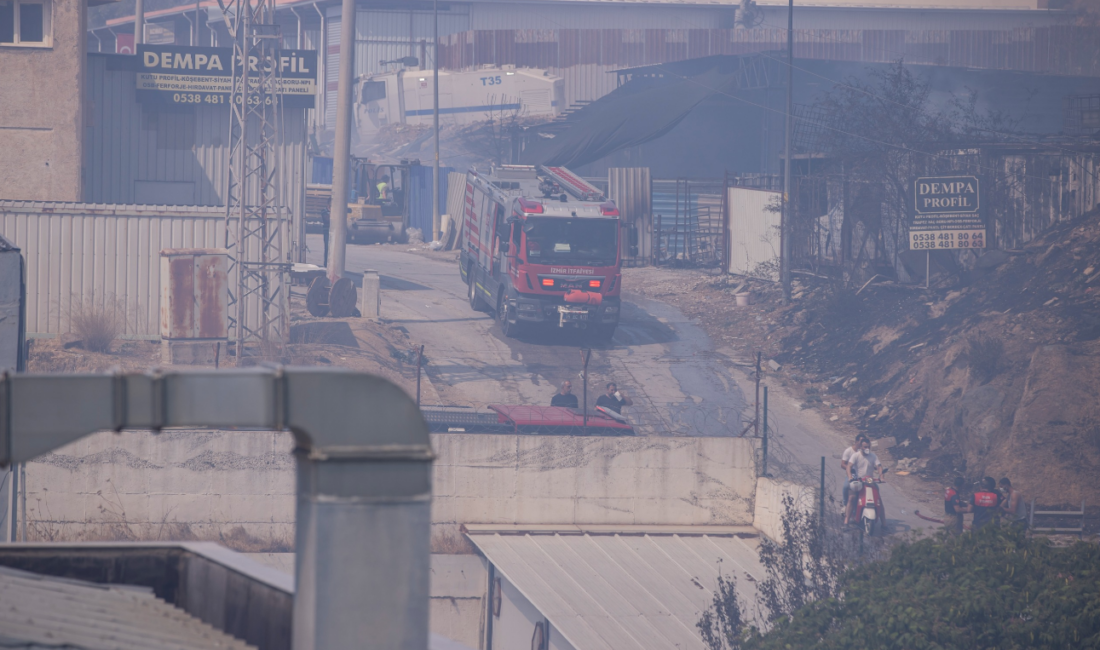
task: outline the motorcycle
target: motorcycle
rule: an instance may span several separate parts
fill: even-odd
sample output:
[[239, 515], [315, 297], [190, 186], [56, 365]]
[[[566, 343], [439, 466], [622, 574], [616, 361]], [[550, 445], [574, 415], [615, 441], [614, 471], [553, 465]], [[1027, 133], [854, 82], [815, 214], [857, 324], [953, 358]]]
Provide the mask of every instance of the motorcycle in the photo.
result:
[[862, 486], [859, 491], [857, 503], [857, 510], [864, 533], [868, 536], [873, 535], [876, 528], [881, 529], [885, 523], [885, 510], [878, 487], [879, 483], [885, 483], [884, 479], [876, 479], [872, 477], [865, 477], [860, 480]]

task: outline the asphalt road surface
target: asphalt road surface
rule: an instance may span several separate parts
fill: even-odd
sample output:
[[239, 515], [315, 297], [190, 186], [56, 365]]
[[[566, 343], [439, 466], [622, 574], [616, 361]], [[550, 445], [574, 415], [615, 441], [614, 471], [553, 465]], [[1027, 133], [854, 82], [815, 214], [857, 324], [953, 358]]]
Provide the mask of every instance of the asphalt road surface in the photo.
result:
[[[425, 345], [426, 373], [445, 404], [483, 407], [487, 404], [548, 404], [561, 381], [571, 379], [578, 398], [582, 398], [582, 348], [591, 344], [570, 330], [527, 334], [516, 340], [504, 337], [492, 315], [471, 310], [456, 262], [408, 252], [408, 247], [348, 245], [346, 269], [356, 275], [369, 268], [379, 271], [382, 281], [382, 317], [392, 325], [406, 328], [414, 341]], [[753, 417], [753, 383], [745, 367], [738, 367], [733, 349], [716, 350], [706, 333], [672, 306], [630, 294], [628, 283], [624, 290], [620, 325], [609, 345], [592, 345], [588, 395], [590, 406], [603, 391], [606, 381], [615, 381], [635, 402], [622, 410], [640, 435], [669, 436], [709, 436], [740, 435]], [[826, 485], [830, 493], [838, 493], [843, 482], [838, 455], [849, 444], [814, 412], [800, 410], [796, 400], [775, 389], [771, 392], [769, 423], [772, 431], [768, 473], [814, 485], [820, 481], [820, 457], [826, 457]], [[928, 512], [936, 496], [922, 495], [918, 502], [887, 483], [882, 489], [892, 530], [899, 531], [934, 525], [914, 517], [916, 507]], [[320, 236], [309, 236], [310, 250], [321, 251]], [[320, 254], [310, 253], [310, 260], [320, 264]]]

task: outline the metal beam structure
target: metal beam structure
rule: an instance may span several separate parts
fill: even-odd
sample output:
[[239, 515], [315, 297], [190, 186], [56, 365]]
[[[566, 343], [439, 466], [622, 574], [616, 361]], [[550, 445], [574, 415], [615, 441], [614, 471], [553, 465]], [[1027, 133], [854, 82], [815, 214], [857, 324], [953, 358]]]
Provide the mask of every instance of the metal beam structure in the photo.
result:
[[0, 380], [0, 467], [28, 461], [96, 431], [132, 429], [160, 430], [174, 427], [288, 431], [295, 437], [297, 466], [296, 583], [292, 633], [294, 650], [332, 650], [368, 646], [378, 650], [427, 650], [428, 638], [430, 508], [432, 455], [428, 430], [414, 402], [400, 388], [381, 378], [343, 370], [275, 368], [157, 374], [49, 375], [5, 374]]
[[254, 342], [286, 343], [289, 335], [289, 322], [290, 218], [282, 188], [282, 172], [277, 162], [282, 129], [279, 92], [279, 52], [281, 48], [281, 31], [275, 20], [275, 0], [218, 0], [233, 44], [232, 79], [229, 155], [226, 212], [226, 245], [230, 255], [229, 331], [236, 342], [237, 364], [244, 358], [246, 344]]

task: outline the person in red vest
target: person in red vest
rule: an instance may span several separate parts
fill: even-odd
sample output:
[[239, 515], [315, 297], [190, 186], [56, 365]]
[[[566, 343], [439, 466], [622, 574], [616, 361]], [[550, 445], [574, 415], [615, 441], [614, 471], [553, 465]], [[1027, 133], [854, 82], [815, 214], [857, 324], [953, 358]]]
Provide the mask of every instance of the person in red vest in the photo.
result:
[[969, 501], [968, 511], [974, 513], [973, 528], [977, 530], [992, 522], [996, 521], [1001, 510], [1002, 497], [996, 489], [996, 481], [991, 477], [984, 477], [980, 489], [973, 494]]
[[965, 483], [965, 479], [961, 476], [956, 476], [952, 485], [945, 490], [944, 502], [945, 506], [944, 528], [948, 533], [955, 534], [960, 534], [963, 530], [963, 514], [967, 509], [962, 493]]

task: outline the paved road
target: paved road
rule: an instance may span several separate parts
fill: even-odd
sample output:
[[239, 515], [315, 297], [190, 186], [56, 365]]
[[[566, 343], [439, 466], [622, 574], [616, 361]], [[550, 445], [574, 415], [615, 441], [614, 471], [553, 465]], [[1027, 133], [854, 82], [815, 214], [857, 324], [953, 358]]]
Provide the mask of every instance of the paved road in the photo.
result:
[[[382, 276], [382, 315], [388, 322], [407, 328], [412, 339], [426, 345], [427, 375], [446, 403], [480, 406], [491, 403], [547, 404], [560, 381], [571, 379], [579, 396], [581, 364], [579, 341], [566, 332], [517, 340], [505, 338], [491, 315], [471, 311], [455, 262], [428, 258], [397, 246], [348, 246], [347, 267], [351, 273], [375, 268]], [[626, 287], [620, 325], [611, 344], [594, 349], [589, 368], [589, 401], [594, 403], [605, 381], [613, 380], [633, 397], [636, 405], [623, 409], [640, 434], [675, 436], [710, 435], [738, 435], [752, 416], [752, 379], [731, 360], [738, 356], [730, 349], [716, 350], [702, 328], [669, 305], [630, 294]], [[797, 401], [774, 389], [769, 420], [774, 432], [770, 473], [815, 484], [819, 481], [821, 455], [826, 457], [826, 481], [829, 491], [838, 492], [842, 481], [838, 452], [848, 444], [813, 412], [799, 410]], [[887, 484], [883, 492], [895, 530], [930, 526], [913, 515], [914, 508], [928, 509]], [[320, 250], [319, 236], [311, 236], [311, 250]]]

